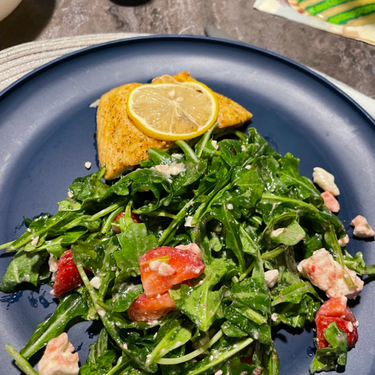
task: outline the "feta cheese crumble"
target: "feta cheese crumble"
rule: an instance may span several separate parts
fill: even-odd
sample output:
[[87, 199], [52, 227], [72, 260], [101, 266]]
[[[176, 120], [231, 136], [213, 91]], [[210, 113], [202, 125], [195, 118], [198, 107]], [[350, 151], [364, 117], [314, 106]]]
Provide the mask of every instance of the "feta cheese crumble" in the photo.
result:
[[351, 226], [355, 227], [354, 228], [353, 233], [356, 237], [363, 238], [367, 238], [375, 236], [375, 232], [371, 226], [369, 224], [367, 220], [364, 216], [360, 215], [357, 215], [351, 222]]
[[[302, 261], [298, 265], [299, 272], [313, 284], [325, 292], [329, 298], [339, 298], [345, 296], [352, 299], [356, 298], [357, 296], [363, 288], [364, 282], [357, 276], [355, 272], [345, 267], [344, 269], [338, 262], [334, 260], [332, 256], [326, 249], [322, 248], [314, 252], [311, 257]], [[353, 282], [354, 286], [349, 285], [345, 279], [349, 275]]]
[[155, 170], [161, 173], [162, 173], [169, 178], [172, 176], [176, 176], [182, 172], [186, 171], [186, 169], [184, 163], [177, 163], [179, 164], [163, 165], [157, 165], [151, 168], [153, 170]]
[[192, 222], [193, 216], [188, 216], [185, 218], [185, 222], [184, 226], [187, 227], [192, 227]]
[[97, 276], [93, 277], [90, 281], [90, 283], [95, 289], [99, 289], [101, 285], [101, 279], [98, 277]]
[[75, 349], [74, 349], [73, 345], [69, 342], [67, 333], [64, 333], [48, 342], [45, 352], [38, 365], [39, 375], [78, 375], [79, 371], [78, 360], [79, 362], [79, 356], [77, 352], [73, 353]]
[[334, 177], [333, 175], [322, 168], [318, 167], [314, 167], [313, 178], [313, 182], [315, 183], [325, 191], [329, 191], [332, 195], [337, 196], [341, 193], [340, 192], [337, 186], [334, 181]]
[[277, 283], [279, 275], [279, 271], [276, 269], [272, 270], [270, 270], [265, 272], [265, 280], [268, 287], [271, 288]]

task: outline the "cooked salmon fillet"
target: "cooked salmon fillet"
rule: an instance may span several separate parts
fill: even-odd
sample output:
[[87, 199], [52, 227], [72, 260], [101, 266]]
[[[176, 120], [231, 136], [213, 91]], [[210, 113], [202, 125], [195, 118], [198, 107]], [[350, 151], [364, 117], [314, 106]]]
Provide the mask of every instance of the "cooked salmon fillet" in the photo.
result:
[[[252, 114], [240, 105], [232, 100], [220, 94], [215, 92], [218, 99], [219, 105], [219, 109], [217, 121], [218, 121], [218, 128], [220, 129], [232, 126], [241, 126], [252, 118]], [[193, 82], [199, 82], [192, 77], [191, 77], [189, 72], [182, 72], [174, 76], [170, 76], [166, 75], [164, 76], [155, 78], [151, 83], [166, 83], [170, 82], [172, 83], [176, 81], [180, 82], [184, 82], [188, 81]]]
[[[101, 167], [106, 166], [107, 171], [104, 178], [108, 180], [118, 177], [125, 172], [140, 163], [140, 161], [148, 159], [148, 148], [153, 147], [166, 151], [170, 149], [174, 143], [165, 141], [157, 140], [139, 131], [135, 124], [128, 116], [126, 110], [126, 105], [128, 96], [132, 89], [140, 85], [139, 83], [131, 83], [113, 89], [102, 96], [99, 101], [97, 116], [97, 141], [99, 162]], [[220, 94], [214, 93], [217, 95], [219, 103], [218, 122], [218, 128], [224, 128], [230, 126], [239, 126], [251, 119], [252, 114], [236, 103]], [[168, 82], [173, 82], [195, 81], [188, 72], [182, 72], [172, 77], [167, 75], [153, 79], [153, 83]]]

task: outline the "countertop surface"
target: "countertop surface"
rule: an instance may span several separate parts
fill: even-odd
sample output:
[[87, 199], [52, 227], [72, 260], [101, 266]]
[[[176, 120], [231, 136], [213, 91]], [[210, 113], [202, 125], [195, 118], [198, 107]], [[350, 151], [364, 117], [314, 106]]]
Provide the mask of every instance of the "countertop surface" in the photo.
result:
[[0, 22], [0, 50], [24, 43], [34, 41], [89, 34], [125, 32], [159, 34], [181, 34], [204, 35], [204, 27], [209, 24], [214, 26], [244, 42], [275, 52], [336, 78], [366, 95], [375, 98], [375, 46], [332, 34], [252, 9], [254, 0], [87, 0], [23, 0], [17, 9], [7, 18]]

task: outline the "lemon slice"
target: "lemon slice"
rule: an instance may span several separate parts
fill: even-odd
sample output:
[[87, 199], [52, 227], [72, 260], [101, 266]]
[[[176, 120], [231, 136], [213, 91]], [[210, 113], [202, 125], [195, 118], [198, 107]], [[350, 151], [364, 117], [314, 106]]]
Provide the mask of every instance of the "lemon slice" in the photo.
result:
[[219, 105], [216, 96], [208, 87], [203, 84], [194, 82], [178, 82], [174, 83], [167, 83], [147, 84], [136, 87], [130, 92], [127, 103], [127, 114], [135, 123], [139, 130], [153, 138], [161, 140], [172, 141], [190, 139], [198, 136], [204, 133], [214, 124], [217, 118]]

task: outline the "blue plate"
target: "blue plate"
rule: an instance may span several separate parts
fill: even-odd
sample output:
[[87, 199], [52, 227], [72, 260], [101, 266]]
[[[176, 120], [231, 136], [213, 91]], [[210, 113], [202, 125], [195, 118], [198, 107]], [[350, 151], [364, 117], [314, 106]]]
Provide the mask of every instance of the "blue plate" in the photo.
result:
[[[57, 201], [65, 198], [70, 184], [75, 178], [89, 173], [84, 166], [86, 160], [93, 163], [92, 172], [98, 168], [95, 140], [95, 110], [88, 106], [113, 87], [130, 82], [146, 82], [156, 76], [175, 73], [186, 70], [213, 89], [240, 103], [254, 114], [252, 124], [281, 155], [290, 152], [301, 160], [301, 173], [310, 177], [314, 166], [321, 166], [334, 174], [341, 191], [340, 200], [342, 208], [339, 215], [346, 226], [351, 237], [348, 249], [353, 253], [362, 251], [367, 262], [375, 263], [374, 242], [353, 240], [349, 221], [358, 214], [364, 215], [375, 226], [375, 152], [375, 124], [363, 110], [333, 85], [299, 64], [263, 50], [240, 43], [197, 37], [169, 36], [157, 36], [116, 41], [75, 53], [51, 63], [30, 74], [7, 89], [0, 97], [0, 224], [0, 243], [11, 241], [24, 231], [23, 216], [33, 217], [43, 212], [57, 213]], [[52, 312], [55, 306], [48, 288], [21, 291], [8, 295], [0, 294], [0, 348], [10, 341], [18, 350], [26, 343], [36, 326]], [[360, 323], [358, 345], [350, 353], [345, 373], [366, 375], [375, 374], [375, 339], [373, 319], [375, 308], [375, 283], [368, 283], [353, 310]], [[293, 332], [279, 331], [275, 341], [280, 357], [280, 373], [291, 375], [308, 374], [314, 332]], [[75, 347], [79, 349], [81, 358], [85, 358], [88, 345], [94, 342], [95, 326], [86, 323], [70, 330], [69, 335]], [[19, 374], [6, 350], [0, 349], [2, 372], [10, 375]], [[0, 259], [0, 277], [4, 272], [11, 258], [4, 253]]]

